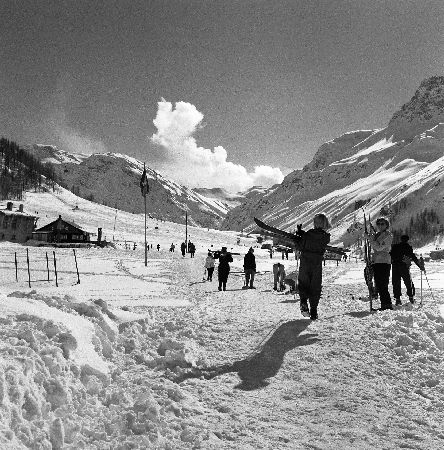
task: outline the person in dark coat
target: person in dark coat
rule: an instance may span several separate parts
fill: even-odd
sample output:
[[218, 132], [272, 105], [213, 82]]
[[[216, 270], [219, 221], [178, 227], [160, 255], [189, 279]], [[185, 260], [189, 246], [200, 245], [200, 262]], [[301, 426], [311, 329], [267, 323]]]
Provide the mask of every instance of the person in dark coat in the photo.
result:
[[189, 246], [188, 247], [190, 248], [188, 248], [190, 255], [191, 258], [194, 258], [196, 249], [195, 244], [191, 242], [189, 242]]
[[218, 272], [218, 280], [219, 284], [218, 289], [220, 292], [221, 290], [226, 291], [226, 285], [230, 269], [229, 263], [234, 261], [233, 260], [231, 253], [227, 252], [227, 247], [222, 247], [221, 251], [214, 254], [215, 259], [219, 259]]
[[255, 260], [254, 249], [250, 247], [244, 258], [244, 263], [245, 283], [246, 288], [255, 289], [253, 285], [256, 271], [256, 264]]
[[185, 257], [186, 251], [186, 244], [187, 243], [183, 242], [181, 244], [181, 248], [180, 246], [181, 250], [182, 256]]
[[[314, 228], [307, 231], [303, 231], [300, 224], [298, 227], [296, 247], [301, 252], [300, 259], [300, 265], [298, 277], [298, 282], [301, 313], [305, 316], [309, 315], [312, 320], [316, 320], [318, 316], [317, 310], [321, 294], [322, 286], [322, 264], [325, 250], [330, 241], [330, 234], [324, 231], [330, 227], [327, 217], [323, 214], [317, 214], [313, 218]], [[308, 305], [308, 300], [310, 303], [310, 309]]]
[[401, 279], [402, 279], [406, 288], [410, 303], [414, 303], [414, 287], [410, 273], [410, 266], [412, 261], [416, 264], [421, 271], [423, 271], [424, 267], [413, 252], [413, 248], [408, 243], [409, 239], [409, 235], [401, 235], [401, 242], [393, 245], [390, 252], [392, 268], [392, 279], [393, 295], [395, 299], [396, 305], [401, 305], [402, 303], [400, 299], [401, 295]]

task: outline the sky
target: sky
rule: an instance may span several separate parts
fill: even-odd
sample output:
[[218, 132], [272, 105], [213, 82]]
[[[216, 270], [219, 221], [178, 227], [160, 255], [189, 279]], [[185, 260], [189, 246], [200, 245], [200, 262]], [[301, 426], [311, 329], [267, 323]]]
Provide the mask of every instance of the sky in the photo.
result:
[[[279, 183], [285, 174], [308, 163], [321, 144], [348, 131], [385, 127], [395, 111], [412, 97], [422, 80], [431, 76], [443, 74], [444, 52], [444, 3], [440, 0], [327, 0], [219, 1], [209, 0], [81, 1], [47, 0], [40, 2], [4, 0], [0, 5], [2, 24], [0, 28], [0, 134], [22, 145], [37, 143], [55, 145], [66, 151], [88, 153], [112, 151], [128, 154], [184, 184], [210, 187], [213, 179], [229, 188], [231, 177], [242, 177], [246, 185]], [[193, 167], [206, 175], [197, 180]]]

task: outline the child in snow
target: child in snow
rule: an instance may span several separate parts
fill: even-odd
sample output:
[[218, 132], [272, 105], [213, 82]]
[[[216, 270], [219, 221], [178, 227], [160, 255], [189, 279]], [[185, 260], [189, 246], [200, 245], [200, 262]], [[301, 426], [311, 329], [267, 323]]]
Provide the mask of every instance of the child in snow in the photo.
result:
[[212, 278], [215, 266], [215, 260], [212, 253], [209, 251], [205, 261], [205, 263], [204, 267], [206, 268], [207, 274], [207, 281], [212, 281]]
[[[325, 231], [330, 225], [327, 217], [323, 214], [316, 214], [313, 220], [314, 228], [305, 232], [298, 225], [298, 240], [295, 244], [301, 253], [300, 260], [300, 265], [298, 277], [298, 283], [301, 313], [305, 316], [310, 316], [311, 320], [316, 320], [318, 317], [317, 309], [321, 294], [322, 284], [322, 266], [323, 258], [326, 247], [330, 241], [330, 234]], [[310, 309], [308, 305], [308, 299], [310, 303]]]
[[372, 248], [372, 263], [375, 285], [380, 297], [381, 310], [392, 310], [393, 308], [391, 299], [388, 287], [390, 278], [391, 260], [390, 252], [392, 244], [393, 238], [392, 234], [389, 230], [389, 221], [382, 217], [377, 219], [376, 224], [378, 231], [376, 232], [365, 233], [366, 238], [367, 237]]

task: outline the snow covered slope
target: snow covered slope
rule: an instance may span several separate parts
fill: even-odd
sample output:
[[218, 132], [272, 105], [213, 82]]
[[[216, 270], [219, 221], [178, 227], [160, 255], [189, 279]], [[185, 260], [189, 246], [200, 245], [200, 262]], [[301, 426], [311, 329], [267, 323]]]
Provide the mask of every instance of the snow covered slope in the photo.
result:
[[[94, 154], [89, 156], [81, 155], [71, 155], [50, 146], [34, 146], [30, 151], [42, 160], [54, 163], [55, 172], [62, 185], [73, 192], [82, 197], [129, 212], [140, 213], [144, 211], [144, 204], [139, 185], [143, 167], [143, 163], [134, 158], [119, 153]], [[147, 200], [147, 213], [156, 218], [183, 223], [187, 210], [190, 223], [206, 227], [216, 227], [228, 211], [229, 204], [213, 197], [206, 197], [165, 177], [148, 167], [147, 172], [150, 189]]]
[[[322, 211], [328, 214], [336, 227], [333, 231], [333, 237], [340, 241], [344, 232], [354, 220], [356, 207], [365, 203], [367, 211], [373, 215], [378, 214], [382, 208], [404, 199], [408, 203], [410, 216], [422, 211], [426, 207], [434, 207], [444, 221], [444, 185], [440, 183], [444, 169], [444, 77], [434, 77], [422, 83], [412, 99], [395, 113], [387, 128], [349, 132], [321, 146], [310, 163], [301, 170], [297, 170], [287, 175], [281, 185], [269, 191], [261, 198], [254, 198], [229, 211], [222, 225], [222, 229], [255, 229], [252, 220], [254, 216], [260, 217], [265, 221], [288, 230], [295, 228], [297, 223], [309, 224], [314, 214]], [[405, 214], [395, 219], [394, 226], [403, 227], [409, 218]]]

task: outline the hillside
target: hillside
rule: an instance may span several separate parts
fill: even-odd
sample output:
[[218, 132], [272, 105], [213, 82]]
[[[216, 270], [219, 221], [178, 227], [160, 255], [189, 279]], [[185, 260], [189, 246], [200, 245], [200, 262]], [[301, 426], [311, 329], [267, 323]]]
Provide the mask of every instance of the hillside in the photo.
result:
[[309, 224], [314, 214], [321, 211], [326, 212], [333, 221], [333, 237], [337, 242], [346, 239], [346, 229], [363, 213], [357, 210], [362, 204], [372, 217], [400, 202], [407, 208], [397, 208], [397, 214], [392, 215], [394, 228], [403, 229], [409, 224], [410, 220], [426, 208], [433, 208], [440, 217], [440, 222], [444, 221], [444, 186], [441, 182], [444, 169], [444, 77], [432, 77], [422, 83], [412, 99], [394, 114], [387, 127], [382, 129], [350, 132], [324, 144], [319, 148], [312, 161], [302, 169], [290, 173], [279, 186], [269, 191], [261, 198], [254, 198], [229, 211], [222, 225], [222, 229], [254, 229], [252, 220], [254, 216], [260, 217], [265, 221], [288, 230], [294, 229], [297, 223]]
[[[80, 197], [133, 213], [144, 213], [144, 204], [139, 185], [143, 167], [143, 163], [134, 158], [121, 154], [113, 153], [86, 155], [71, 155], [52, 146], [34, 146], [29, 148], [30, 152], [44, 162], [51, 162], [60, 184]], [[149, 181], [149, 193], [147, 199], [147, 213], [154, 218], [182, 223], [185, 219], [185, 211], [188, 212], [189, 223], [205, 227], [217, 228], [228, 210], [229, 203], [214, 197], [206, 197], [165, 177], [148, 167], [147, 174]]]

